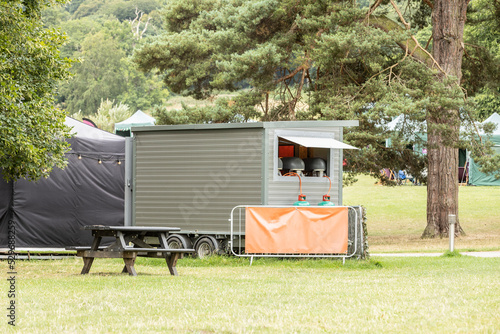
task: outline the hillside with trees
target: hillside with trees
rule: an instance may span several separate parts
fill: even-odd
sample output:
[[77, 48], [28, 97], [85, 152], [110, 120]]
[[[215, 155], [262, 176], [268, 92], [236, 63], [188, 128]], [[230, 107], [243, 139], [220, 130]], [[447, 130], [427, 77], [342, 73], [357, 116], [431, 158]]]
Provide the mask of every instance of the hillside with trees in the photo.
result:
[[[206, 52], [215, 52], [211, 49], [206, 49], [207, 43], [206, 39], [195, 48], [187, 45], [192, 39], [186, 32], [200, 11], [218, 12], [218, 21], [212, 25], [231, 24], [241, 19], [240, 26], [246, 24], [244, 14], [225, 11], [223, 2], [211, 1], [121, 0], [74, 0], [61, 7], [55, 6], [44, 9], [42, 18], [46, 27], [57, 27], [67, 35], [67, 40], [61, 49], [61, 56], [81, 61], [73, 65], [71, 79], [59, 86], [56, 103], [69, 114], [79, 113], [88, 116], [96, 113], [101, 103], [107, 100], [127, 106], [132, 112], [138, 109], [157, 113], [171, 122], [186, 122], [185, 111], [179, 111], [164, 107], [171, 94], [190, 95], [200, 99], [210, 98], [205, 104], [215, 105], [219, 110], [214, 121], [224, 121], [232, 117], [218, 115], [229, 112], [240, 115], [232, 120], [260, 117], [271, 119], [283, 117], [283, 100], [288, 90], [296, 92], [290, 102], [295, 105], [299, 118], [311, 118], [314, 113], [309, 114], [310, 98], [319, 99], [310, 93], [310, 84], [315, 78], [314, 67], [308, 69], [309, 79], [306, 74], [301, 89], [291, 87], [300, 80], [300, 73], [296, 73], [282, 82], [281, 90], [270, 90], [265, 99], [253, 89], [245, 91], [246, 96], [236, 101], [224, 99], [216, 103], [209, 91], [202, 93], [191, 80], [198, 80], [199, 84], [207, 85], [199, 75], [209, 75], [203, 64], [195, 62]], [[478, 0], [469, 6], [464, 36], [465, 47], [463, 85], [467, 90], [467, 95], [475, 100], [479, 120], [487, 119], [490, 110], [500, 107], [499, 89], [500, 71], [491, 64], [500, 62], [500, 53], [498, 49], [499, 1]], [[184, 35], [177, 42], [190, 53], [179, 54], [177, 66], [182, 69], [190, 65], [188, 81], [184, 76], [176, 77], [175, 82], [161, 74], [141, 72], [132, 59], [134, 51], [163, 34], [173, 34], [184, 30]], [[431, 50], [432, 46], [431, 2], [418, 0], [394, 1], [415, 33], [420, 44]], [[263, 68], [255, 73], [241, 72], [234, 77], [234, 71], [242, 68], [223, 62], [207, 71], [215, 69], [220, 71], [218, 80], [210, 83], [210, 89], [215, 89], [215, 95], [232, 90], [236, 91], [257, 85], [250, 77], [270, 75]], [[398, 14], [393, 10], [389, 1], [358, 0], [345, 2], [363, 16], [373, 4], [377, 14], [382, 13], [394, 21], [399, 22]], [[241, 8], [255, 11], [257, 20], [271, 3], [250, 1], [249, 5]], [[312, 23], [320, 13], [312, 11], [302, 14], [302, 21]], [[224, 52], [240, 52], [238, 66], [248, 66], [243, 62], [250, 56], [241, 50]], [[238, 28], [234, 27], [231, 32], [225, 33], [227, 38], [242, 38], [237, 33]], [[214, 114], [212, 108], [195, 108], [202, 113]], [[353, 41], [364, 33], [357, 27]], [[322, 1], [322, 7], [337, 1]], [[276, 21], [272, 24], [282, 24], [286, 27], [287, 21]], [[387, 48], [383, 54], [392, 58]], [[259, 46], [264, 47], [262, 41], [255, 41]], [[182, 86], [182, 79], [191, 87]], [[254, 48], [254, 55], [262, 51]], [[229, 5], [236, 8], [239, 2]], [[260, 22], [260, 28], [267, 28]], [[286, 8], [286, 0], [281, 7]], [[299, 0], [297, 7], [303, 6]], [[224, 112], [220, 109], [225, 103]], [[166, 109], [169, 114], [163, 116]]]
[[96, 114], [101, 104], [112, 100], [117, 105], [126, 105], [131, 111], [151, 109], [155, 105], [161, 105], [169, 97], [169, 91], [162, 82], [162, 78], [153, 74], [145, 74], [137, 69], [137, 66], [130, 60], [135, 48], [145, 37], [157, 35], [161, 29], [158, 11], [166, 2], [162, 0], [115, 0], [111, 1], [97, 0], [74, 0], [62, 7], [51, 7], [44, 10], [43, 15], [44, 24], [48, 27], [56, 27], [67, 35], [67, 43], [62, 46], [61, 55], [78, 61], [71, 67], [72, 77], [60, 85], [57, 95], [56, 104], [70, 115], [80, 112], [84, 117]]

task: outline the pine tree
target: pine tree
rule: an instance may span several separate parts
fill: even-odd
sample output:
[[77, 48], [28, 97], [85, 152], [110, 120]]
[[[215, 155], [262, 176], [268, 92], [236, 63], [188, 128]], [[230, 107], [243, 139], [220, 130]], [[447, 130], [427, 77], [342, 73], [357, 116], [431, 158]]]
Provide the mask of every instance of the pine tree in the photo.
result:
[[[409, 170], [415, 177], [424, 180], [426, 167], [428, 175], [428, 225], [423, 235], [427, 237], [444, 236], [448, 233], [448, 214], [458, 214], [458, 146], [477, 141], [477, 137], [459, 138], [459, 127], [474, 128], [475, 115], [471, 111], [462, 87], [463, 34], [468, 0], [404, 1], [407, 11], [403, 11], [394, 0], [387, 1], [377, 0], [369, 7], [357, 5], [356, 1], [263, 0], [259, 1], [225, 0], [198, 1], [197, 0], [169, 1], [165, 13], [165, 33], [151, 40], [136, 53], [135, 60], [144, 71], [156, 70], [163, 74], [165, 84], [176, 93], [206, 98], [224, 90], [237, 91], [243, 83], [249, 87], [243, 94], [253, 93], [261, 120], [330, 119], [358, 119], [361, 125], [345, 134], [343, 139], [362, 149], [354, 155], [347, 153], [351, 172], [379, 170], [385, 168]], [[399, 115], [403, 118], [396, 131], [390, 131], [386, 124]], [[427, 147], [428, 155], [411, 147]], [[433, 39], [423, 44], [422, 38], [431, 34]], [[392, 142], [391, 147], [385, 147], [386, 139]]]

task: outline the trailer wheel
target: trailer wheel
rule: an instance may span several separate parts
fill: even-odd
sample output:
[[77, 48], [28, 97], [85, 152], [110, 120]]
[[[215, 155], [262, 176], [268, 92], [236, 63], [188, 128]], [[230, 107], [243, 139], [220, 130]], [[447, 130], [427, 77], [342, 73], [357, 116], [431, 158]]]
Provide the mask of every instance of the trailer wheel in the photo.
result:
[[169, 236], [167, 240], [167, 241], [169, 248], [176, 249], [186, 249], [191, 248], [192, 244], [191, 240], [187, 237], [183, 235], [174, 234], [170, 236]]
[[[168, 247], [174, 249], [187, 249], [192, 247], [192, 243], [190, 239], [187, 237], [183, 235], [174, 234], [170, 236], [169, 236], [167, 240]], [[183, 258], [185, 254], [181, 254], [180, 258]]]
[[208, 236], [206, 236], [199, 238], [196, 242], [194, 247], [195, 251], [195, 255], [199, 258], [204, 258], [208, 256], [210, 256], [215, 253], [218, 248], [218, 243], [216, 239], [212, 237]]

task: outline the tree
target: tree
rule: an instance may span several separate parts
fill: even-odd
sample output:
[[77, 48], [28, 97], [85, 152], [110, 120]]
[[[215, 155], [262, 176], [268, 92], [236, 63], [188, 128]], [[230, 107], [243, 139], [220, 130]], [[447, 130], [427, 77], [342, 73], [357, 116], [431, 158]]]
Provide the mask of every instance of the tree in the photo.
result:
[[473, 96], [476, 106], [478, 118], [482, 121], [489, 117], [494, 110], [500, 110], [500, 87], [498, 83], [500, 82], [500, 48], [498, 47], [500, 43], [500, 1], [477, 0], [470, 3], [464, 35], [465, 54], [463, 68], [464, 85], [469, 96]]
[[[103, 100], [100, 105], [97, 111], [92, 120], [94, 121], [98, 128], [110, 132], [114, 132], [114, 127], [116, 123], [123, 121], [132, 116], [132, 113], [127, 105], [121, 103], [117, 105], [114, 105], [114, 101], [107, 100]], [[82, 120], [85, 116], [80, 112], [72, 115], [72, 117], [78, 120]]]
[[69, 129], [64, 125], [65, 113], [53, 107], [53, 97], [58, 81], [67, 77], [71, 61], [61, 56], [59, 50], [65, 39], [64, 35], [58, 30], [44, 28], [40, 13], [42, 8], [48, 3], [64, 3], [64, 1], [49, 1], [26, 0], [22, 1], [0, 1], [0, 166], [5, 180], [14, 180], [24, 178], [35, 180], [49, 175], [54, 166], [62, 168], [66, 165], [64, 155], [69, 144], [64, 140], [69, 137]]
[[117, 97], [118, 101], [129, 106], [133, 110], [151, 110], [154, 105], [159, 105], [165, 102], [169, 96], [169, 92], [164, 85], [160, 77], [151, 74], [147, 74], [139, 70], [138, 69], [136, 64], [132, 62], [130, 58], [121, 58], [122, 72], [126, 89]]
[[234, 123], [247, 122], [248, 120], [257, 118], [258, 114], [255, 109], [255, 104], [261, 99], [257, 94], [242, 94], [233, 98], [221, 98], [216, 100], [214, 105], [207, 105], [199, 107], [192, 107], [182, 104], [182, 110], [172, 109], [157, 105], [153, 109], [153, 115], [156, 119], [156, 125], [187, 124], [214, 123]]
[[[403, 1], [412, 10], [412, 4], [419, 4], [410, 16], [421, 29], [416, 37], [395, 0], [377, 0], [368, 8], [360, 8], [355, 1], [308, 1], [304, 0], [266, 1], [216, 0], [208, 1], [183, 0], [169, 2], [165, 11], [165, 33], [153, 39], [136, 53], [135, 60], [144, 71], [158, 70], [164, 77], [165, 84], [176, 93], [206, 98], [222, 90], [236, 91], [241, 82], [249, 83], [251, 93], [261, 97], [257, 103], [263, 120], [298, 119], [358, 119], [361, 125], [344, 136], [345, 141], [362, 148], [356, 155], [348, 154], [349, 168], [353, 171], [379, 170], [385, 167], [411, 170], [416, 177], [428, 165], [428, 227], [423, 235], [431, 237], [447, 235], [448, 229], [447, 214], [457, 214], [458, 186], [458, 145], [467, 141], [458, 137], [461, 122], [474, 122], [474, 116], [470, 111], [460, 84], [463, 49], [463, 34], [468, 1]], [[401, 113], [405, 119], [398, 132], [388, 131], [386, 124]], [[418, 40], [428, 33], [430, 27], [432, 31], [431, 53]], [[427, 146], [429, 154], [423, 156], [411, 149], [412, 145]], [[385, 147], [385, 139], [392, 139], [392, 148]], [[417, 136], [417, 132], [427, 132], [427, 139]], [[428, 20], [428, 12], [432, 12], [432, 20]]]
[[[459, 142], [459, 131], [461, 122], [459, 109], [455, 106], [448, 107], [445, 103], [427, 110], [428, 157], [429, 161], [428, 174], [427, 205], [427, 226], [422, 237], [431, 237], [447, 235], [449, 227], [448, 222], [448, 214], [458, 215], [458, 148], [453, 144]], [[464, 49], [463, 40], [463, 35], [466, 18], [468, 0], [434, 0], [432, 11], [433, 41], [432, 55], [440, 68], [436, 75], [436, 79], [442, 82], [451, 77], [449, 90], [458, 90], [462, 76], [462, 61]], [[459, 224], [456, 231], [460, 231]]]
[[61, 88], [63, 94], [66, 98], [64, 102], [68, 113], [75, 113], [81, 110], [84, 115], [90, 115], [96, 113], [102, 99], [114, 99], [125, 90], [125, 86], [122, 65], [120, 61], [125, 55], [118, 46], [116, 41], [101, 31], [97, 33], [86, 37], [82, 44], [82, 62], [74, 66], [74, 70], [75, 76], [67, 85]]
[[132, 1], [122, 0], [116, 0], [112, 1], [108, 1], [103, 9], [103, 13], [108, 13], [113, 15], [121, 21], [132, 20], [137, 17], [137, 13], [140, 12], [144, 14], [148, 14], [157, 8], [161, 7], [160, 3], [156, 0], [136, 0]]
[[[131, 110], [149, 110], [153, 105], [163, 103], [169, 93], [162, 83], [161, 77], [139, 71], [136, 65], [130, 61], [130, 55], [142, 36], [155, 33], [156, 28], [154, 24], [156, 15], [152, 9], [159, 6], [157, 0], [146, 0], [134, 2], [121, 0], [103, 1], [87, 0], [77, 4], [83, 8], [94, 8], [87, 15], [74, 19], [69, 12], [76, 11], [76, 7], [54, 8], [45, 9], [43, 13], [47, 15], [46, 25], [52, 27], [59, 27], [68, 34], [68, 42], [61, 48], [61, 53], [66, 56], [75, 58], [81, 61], [72, 68], [73, 77], [60, 85], [57, 96], [57, 105], [71, 114], [81, 111], [87, 116], [95, 114], [102, 100], [110, 99], [129, 106]], [[116, 13], [129, 13], [123, 17]], [[115, 16], [120, 16], [121, 20]]]

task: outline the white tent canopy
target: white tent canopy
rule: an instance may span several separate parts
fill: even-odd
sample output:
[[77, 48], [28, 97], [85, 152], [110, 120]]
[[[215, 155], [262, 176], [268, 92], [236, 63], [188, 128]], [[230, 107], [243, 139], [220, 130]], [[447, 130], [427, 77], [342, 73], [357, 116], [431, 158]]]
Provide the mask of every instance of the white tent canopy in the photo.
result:
[[[480, 169], [480, 165], [475, 162], [470, 156], [469, 159], [469, 182], [471, 185], [482, 186], [500, 186], [500, 179], [497, 179], [495, 173], [485, 174]], [[493, 132], [488, 138], [492, 141], [493, 145], [493, 150], [497, 153], [495, 154], [500, 154], [500, 115], [495, 112], [489, 118], [485, 120], [482, 124], [489, 123], [493, 123], [497, 125], [496, 129]], [[485, 134], [480, 134], [483, 136]]]
[[122, 141], [124, 139], [111, 133], [88, 125], [82, 122], [66, 116], [65, 124], [71, 128], [70, 133], [77, 135], [79, 138], [83, 138], [99, 140], [116, 141]]
[[496, 129], [494, 130], [492, 134], [495, 135], [500, 135], [500, 116], [499, 114], [495, 112], [482, 123], [482, 124], [489, 123], [493, 123], [497, 125]]
[[389, 131], [399, 130], [400, 129], [404, 126], [408, 126], [412, 128], [418, 129], [418, 128], [423, 126], [423, 130], [425, 131], [426, 123], [413, 120], [410, 120], [409, 117], [405, 116], [404, 114], [400, 114], [400, 115], [393, 119], [391, 122], [387, 123], [387, 127]]
[[387, 125], [388, 129], [391, 131], [395, 130], [399, 123], [403, 122], [404, 118], [405, 117], [401, 114], [395, 118], [390, 122]]
[[132, 127], [143, 126], [151, 126], [155, 125], [155, 119], [152, 117], [146, 114], [140, 110], [139, 110], [135, 113], [129, 118], [121, 122], [117, 123], [115, 123], [115, 133], [118, 129], [118, 131], [127, 131], [131, 129]]

